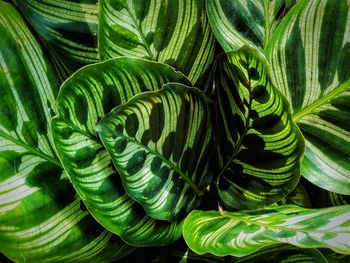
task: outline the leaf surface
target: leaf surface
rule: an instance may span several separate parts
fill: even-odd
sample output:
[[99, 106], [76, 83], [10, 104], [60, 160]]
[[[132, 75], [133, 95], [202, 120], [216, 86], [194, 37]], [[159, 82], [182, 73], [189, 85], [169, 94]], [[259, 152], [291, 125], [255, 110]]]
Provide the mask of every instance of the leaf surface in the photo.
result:
[[191, 85], [185, 76], [164, 64], [141, 59], [120, 57], [108, 61], [85, 67], [74, 74], [62, 85], [57, 101], [58, 109], [58, 117], [53, 120], [52, 125], [56, 148], [59, 156], [75, 188], [91, 213], [104, 227], [120, 236], [129, 243], [138, 246], [163, 245], [171, 243], [181, 236], [181, 222], [177, 221], [172, 223], [152, 219], [144, 212], [143, 208], [130, 198], [124, 189], [119, 175], [114, 168], [110, 155], [103, 146], [95, 131], [95, 127], [99, 120], [116, 106], [125, 103], [135, 95], [144, 91], [157, 90], [164, 84], [168, 82], [178, 82]]
[[148, 214], [154, 218], [171, 221], [188, 212], [198, 205], [200, 197], [211, 181], [212, 175], [211, 164], [212, 149], [214, 149], [212, 120], [209, 100], [199, 89], [189, 88], [181, 84], [166, 84], [160, 91], [144, 93], [138, 95], [125, 104], [117, 107], [98, 124], [97, 130], [103, 143], [109, 152], [117, 169], [121, 175], [124, 186], [129, 195], [143, 206]]
[[51, 117], [56, 111], [55, 104], [55, 97], [58, 91], [59, 84], [54, 71], [38, 43], [19, 14], [13, 6], [6, 2], [0, 1], [0, 155], [0, 252], [13, 261], [50, 262], [104, 262], [116, 260], [131, 252], [133, 248], [127, 245], [119, 238], [103, 228], [91, 217], [74, 190], [60, 164], [54, 150], [49, 125]]
[[289, 106], [284, 96], [275, 88], [270, 79], [266, 60], [260, 52], [245, 45], [237, 51], [230, 52], [218, 62], [214, 83], [217, 94], [218, 113], [217, 118], [217, 131], [219, 135], [219, 144], [218, 148], [220, 165], [220, 171], [217, 182], [219, 196], [228, 207], [239, 209], [252, 209], [273, 203], [280, 200], [293, 190], [299, 180], [300, 172], [300, 161], [304, 148], [304, 143], [301, 133], [292, 120]]
[[98, 0], [62, 0], [58, 1], [54, 0], [21, 0], [16, 3], [20, 10], [28, 20], [33, 27], [46, 44], [55, 61], [56, 65], [63, 75], [69, 75], [84, 65], [99, 61], [97, 47], [98, 15]]
[[123, 0], [119, 1], [107, 0], [100, 0], [100, 7], [99, 30], [99, 49], [101, 57], [103, 60], [119, 56], [129, 56], [143, 58], [166, 63], [174, 67], [185, 74], [194, 84], [201, 78], [209, 67], [214, 58], [215, 48], [215, 38], [211, 31], [206, 15], [204, 1], [200, 0], [176, 0], [168, 1], [156, 0], [134, 1]]
[[232, 0], [207, 0], [207, 11], [210, 24], [215, 35], [221, 45], [225, 51], [235, 50], [245, 45], [252, 45], [260, 49], [264, 49], [277, 26], [296, 1], [280, 0], [244, 0], [240, 1]]
[[349, 25], [350, 7], [349, 1], [343, 0], [341, 1], [299, 1], [295, 8], [287, 15], [274, 34], [265, 52], [270, 62], [272, 80], [287, 98], [292, 107], [293, 118], [297, 123], [306, 139], [306, 148], [301, 170], [303, 176], [314, 184], [330, 191], [350, 195], [350, 189], [350, 62], [350, 29]]
[[303, 248], [327, 247], [337, 252], [345, 254], [350, 254], [350, 246], [349, 242], [350, 234], [350, 205], [321, 209], [306, 209], [295, 206], [283, 206], [272, 209], [267, 208], [262, 210], [235, 212], [225, 212], [221, 215], [215, 211], [205, 211], [195, 210], [190, 213], [185, 221], [183, 230], [185, 239], [190, 248], [195, 252], [199, 254], [203, 254], [208, 252], [219, 256], [230, 255], [241, 257], [252, 253], [266, 246], [281, 243], [286, 243]]

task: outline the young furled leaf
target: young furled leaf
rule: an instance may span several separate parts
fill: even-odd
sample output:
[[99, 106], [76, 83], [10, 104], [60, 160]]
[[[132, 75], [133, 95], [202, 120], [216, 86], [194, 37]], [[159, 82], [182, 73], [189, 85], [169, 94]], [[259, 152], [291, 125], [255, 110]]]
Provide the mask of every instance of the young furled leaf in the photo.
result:
[[211, 158], [214, 146], [212, 120], [209, 101], [199, 89], [189, 88], [181, 84], [166, 84], [161, 91], [144, 93], [136, 96], [127, 103], [117, 107], [98, 124], [97, 130], [102, 141], [109, 152], [115, 165], [121, 176], [124, 187], [129, 195], [143, 206], [147, 213], [154, 218], [171, 221], [190, 211], [197, 206], [201, 196], [211, 181], [212, 176], [211, 165]]
[[208, 252], [219, 256], [230, 255], [241, 257], [252, 253], [264, 247], [275, 244], [282, 243], [286, 243], [303, 248], [327, 247], [337, 252], [345, 254], [350, 254], [350, 205], [321, 209], [307, 209], [296, 206], [283, 206], [252, 211], [232, 212], [225, 212], [221, 214], [215, 211], [205, 211], [195, 210], [191, 212], [185, 220], [183, 232], [185, 240], [191, 249], [200, 255]]
[[350, 29], [349, 25], [350, 7], [349, 1], [343, 0], [314, 1], [300, 0], [285, 18], [272, 37], [266, 51], [271, 67], [271, 79], [287, 98], [292, 106], [293, 118], [297, 123], [305, 137], [306, 144], [305, 157], [302, 163], [301, 173], [308, 180], [320, 187], [337, 193], [350, 195], [350, 45]]
[[12, 260], [18, 262], [104, 262], [116, 260], [129, 253], [134, 249], [125, 243], [118, 237], [109, 232], [99, 225], [90, 215], [75, 192], [62, 168], [53, 148], [52, 137], [49, 126], [50, 118], [56, 111], [55, 100], [58, 90], [59, 84], [52, 67], [48, 62], [42, 49], [15, 8], [9, 3], [0, 0], [0, 154], [0, 252]]
[[220, 164], [220, 172], [217, 180], [218, 192], [221, 199], [228, 207], [238, 209], [252, 209], [270, 204], [280, 200], [293, 190], [299, 179], [300, 160], [304, 149], [304, 143], [302, 135], [292, 119], [288, 103], [284, 97], [274, 86], [270, 80], [267, 62], [261, 53], [255, 49], [246, 46], [234, 52], [228, 52], [226, 57], [222, 57], [217, 66], [214, 83], [217, 95], [218, 112], [217, 116], [218, 122], [217, 130], [219, 138], [218, 148]]
[[62, 86], [57, 100], [58, 110], [58, 117], [53, 120], [52, 127], [56, 148], [60, 159], [75, 188], [91, 213], [102, 225], [112, 232], [119, 235], [130, 244], [137, 246], [143, 246], [166, 245], [181, 237], [181, 222], [170, 223], [153, 219], [146, 214], [140, 205], [133, 201], [124, 190], [120, 179], [120, 175], [116, 172], [109, 154], [105, 149], [96, 134], [95, 127], [99, 120], [115, 107], [125, 103], [135, 95], [145, 91], [158, 90], [164, 84], [168, 82], [178, 82], [191, 85], [186, 77], [165, 64], [140, 59], [120, 57], [93, 65], [87, 66], [73, 74]]

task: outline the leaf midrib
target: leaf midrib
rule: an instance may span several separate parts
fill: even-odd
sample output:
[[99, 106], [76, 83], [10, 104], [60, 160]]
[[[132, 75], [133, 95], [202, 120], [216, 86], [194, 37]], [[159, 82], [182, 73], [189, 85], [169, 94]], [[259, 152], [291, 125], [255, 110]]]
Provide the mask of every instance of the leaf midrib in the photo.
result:
[[320, 107], [327, 103], [342, 92], [350, 88], [350, 79], [348, 80], [337, 87], [330, 92], [316, 100], [309, 105], [293, 114], [293, 119], [296, 123], [297, 122], [305, 116], [311, 113]]
[[176, 171], [181, 177], [186, 182], [193, 188], [197, 195], [201, 196], [204, 195], [204, 191], [200, 189], [190, 177], [183, 173], [180, 169], [165, 158], [158, 152], [141, 143], [135, 139], [133, 139], [130, 137], [128, 137], [123, 134], [122, 136], [126, 139], [126, 140], [136, 144], [142, 148], [146, 149], [148, 151], [152, 154], [158, 157], [164, 162], [172, 169]]
[[137, 20], [132, 13], [130, 9], [128, 4], [126, 4], [126, 7], [127, 11], [131, 18], [136, 28], [140, 34], [141, 37], [143, 42], [143, 46], [144, 46], [151, 60], [156, 61], [156, 60], [153, 55], [149, 47], [143, 32], [141, 29], [140, 25], [139, 25]]
[[15, 144], [24, 148], [34, 155], [35, 155], [44, 159], [45, 160], [55, 164], [61, 167], [61, 164], [58, 159], [55, 159], [52, 157], [39, 151], [33, 147], [26, 144], [20, 140], [12, 137], [2, 131], [0, 131], [0, 136], [14, 143]]
[[[217, 184], [218, 184], [222, 176], [236, 157], [241, 149], [242, 143], [245, 136], [249, 128], [249, 124], [251, 116], [252, 99], [251, 88], [252, 88], [251, 84], [251, 80], [249, 72], [245, 67], [245, 71], [246, 69], [248, 73], [248, 81], [247, 85], [249, 88], [250, 93], [249, 91], [250, 98], [249, 96], [248, 111], [246, 120], [246, 124], [242, 133], [235, 146], [235, 149], [231, 156], [222, 169], [217, 177]], [[248, 62], [249, 65], [250, 61], [250, 59]], [[240, 82], [239, 79], [238, 82]], [[245, 84], [243, 83], [242, 83], [243, 85]]]

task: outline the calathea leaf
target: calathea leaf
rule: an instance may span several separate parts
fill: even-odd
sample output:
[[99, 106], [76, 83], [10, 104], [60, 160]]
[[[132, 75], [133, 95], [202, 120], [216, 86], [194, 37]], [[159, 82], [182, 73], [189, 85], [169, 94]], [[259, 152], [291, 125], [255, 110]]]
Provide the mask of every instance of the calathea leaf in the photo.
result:
[[350, 236], [350, 205], [321, 209], [307, 209], [296, 206], [283, 206], [272, 209], [265, 209], [252, 211], [232, 212], [225, 212], [221, 214], [215, 211], [205, 211], [195, 210], [190, 213], [185, 221], [183, 230], [185, 239], [190, 248], [196, 253], [201, 254], [208, 252], [219, 256], [230, 255], [239, 257], [248, 255], [266, 246], [281, 243], [288, 243], [303, 248], [326, 247], [343, 254], [350, 254], [350, 246], [349, 242]]
[[243, 0], [239, 1], [233, 0], [207, 0], [207, 12], [211, 26], [216, 37], [225, 51], [235, 50], [245, 45], [252, 45], [261, 49], [264, 49], [277, 26], [296, 1], [282, 0]]
[[116, 236], [104, 229], [90, 216], [67, 178], [53, 149], [52, 138], [49, 127], [51, 116], [56, 111], [55, 102], [59, 84], [52, 68], [45, 57], [41, 48], [14, 7], [8, 3], [0, 0], [0, 153], [0, 252], [12, 260], [18, 262], [104, 262], [116, 260], [133, 250]]
[[164, 84], [168, 82], [178, 82], [191, 85], [185, 76], [164, 64], [144, 60], [121, 57], [86, 67], [78, 71], [62, 85], [57, 101], [58, 109], [58, 117], [53, 120], [52, 126], [57, 152], [75, 188], [91, 213], [104, 227], [120, 236], [129, 243], [138, 246], [163, 245], [171, 243], [181, 236], [181, 226], [180, 222], [171, 223], [155, 220], [148, 216], [141, 207], [130, 198], [123, 188], [119, 175], [115, 170], [110, 156], [103, 146], [96, 134], [95, 127], [99, 120], [115, 107], [126, 102], [135, 95], [144, 91], [157, 90]]
[[283, 245], [273, 245], [266, 248], [261, 249], [247, 256], [239, 258], [235, 258], [232, 262], [237, 263], [253, 263], [257, 262], [266, 263], [276, 262], [281, 263], [289, 263], [294, 262], [303, 263], [301, 262], [310, 263], [329, 263], [325, 258], [321, 252], [316, 249], [303, 249], [290, 245]]
[[291, 103], [293, 112], [293, 118], [297, 123], [306, 138], [306, 148], [301, 170], [303, 177], [320, 187], [341, 194], [350, 194], [350, 79], [350, 29], [349, 25], [350, 5], [347, 0], [340, 1], [299, 1], [293, 10], [289, 13], [273, 35], [267, 48], [266, 53], [271, 65], [271, 77], [273, 81]]
[[97, 130], [102, 141], [109, 152], [116, 167], [121, 176], [124, 187], [129, 195], [143, 206], [146, 212], [154, 218], [171, 221], [188, 212], [198, 205], [201, 196], [211, 181], [212, 175], [210, 163], [214, 146], [213, 141], [213, 131], [209, 100], [199, 89], [189, 88], [181, 84], [166, 84], [161, 91], [140, 94], [132, 99], [126, 104], [118, 106], [97, 125]]
[[217, 94], [218, 114], [218, 131], [220, 139], [218, 149], [221, 169], [217, 181], [219, 195], [227, 207], [240, 209], [245, 208], [254, 208], [272, 203], [281, 199], [295, 187], [299, 179], [300, 159], [304, 149], [304, 142], [300, 132], [292, 120], [288, 103], [284, 97], [273, 85], [270, 80], [267, 63], [264, 57], [255, 49], [246, 46], [234, 52], [230, 52], [218, 62], [214, 83]]
[[[305, 208], [309, 208], [313, 207], [310, 198], [308, 191], [305, 189], [301, 183], [297, 183], [299, 184], [293, 189], [293, 191], [284, 198], [277, 203], [280, 204], [294, 204]], [[319, 201], [318, 199], [317, 202]]]
[[56, 63], [63, 74], [71, 74], [82, 66], [91, 63], [98, 62], [97, 41], [98, 19], [98, 0], [62, 0], [58, 1], [54, 0], [21, 0], [16, 2], [20, 10], [47, 45], [54, 58]]
[[[249, 255], [242, 257], [230, 257], [232, 256], [221, 257], [207, 253], [200, 255], [194, 252], [186, 246], [184, 247], [177, 247], [173, 246], [148, 254], [157, 255], [157, 256], [146, 262], [163, 262], [196, 263], [206, 262], [207, 263], [223, 263], [227, 262], [236, 263], [269, 263], [273, 262], [284, 263], [298, 262], [299, 263], [305, 262], [306, 263], [329, 263], [325, 258], [321, 252], [316, 249], [304, 249], [286, 244], [278, 244], [263, 248]], [[126, 262], [132, 262], [137, 261], [140, 257], [145, 258], [145, 255], [136, 253], [128, 256], [129, 261]], [[332, 257], [336, 260], [336, 255]], [[340, 255], [338, 254], [339, 259], [341, 259]], [[345, 261], [337, 261], [340, 262], [347, 262]], [[330, 249], [329, 252], [333, 252]]]
[[119, 1], [109, 0], [100, 0], [99, 35], [99, 52], [103, 60], [118, 56], [130, 56], [144, 58], [169, 64], [185, 74], [194, 84], [202, 77], [213, 60], [215, 51], [215, 38], [211, 31], [206, 15], [204, 1], [200, 0], [174, 0], [170, 1], [156, 0], [135, 1], [123, 0]]

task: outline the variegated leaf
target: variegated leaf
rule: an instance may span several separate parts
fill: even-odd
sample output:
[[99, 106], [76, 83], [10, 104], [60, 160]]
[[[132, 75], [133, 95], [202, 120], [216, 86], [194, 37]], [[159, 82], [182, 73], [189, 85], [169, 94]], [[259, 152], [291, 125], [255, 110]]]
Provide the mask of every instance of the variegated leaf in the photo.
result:
[[264, 263], [269, 263], [273, 262], [284, 263], [328, 263], [328, 262], [321, 252], [316, 249], [303, 249], [290, 245], [275, 245], [265, 248], [261, 249], [255, 252], [250, 255], [232, 260], [233, 263], [257, 263], [255, 262]]
[[125, 190], [134, 199], [141, 204], [149, 215], [158, 219], [172, 221], [187, 213], [197, 206], [204, 191], [211, 181], [212, 175], [211, 158], [214, 146], [213, 141], [213, 131], [209, 100], [199, 89], [189, 88], [181, 84], [166, 84], [161, 91], [138, 94], [126, 104], [117, 107], [109, 114], [103, 118], [96, 128], [103, 143], [109, 152], [115, 165], [121, 176]]
[[210, 23], [214, 33], [219, 42], [225, 51], [235, 50], [245, 45], [252, 45], [261, 49], [264, 49], [277, 26], [289, 10], [295, 3], [295, 0], [242, 0], [238, 1], [234, 0], [207, 0], [207, 11]]
[[349, 21], [350, 13], [350, 2], [346, 0], [332, 1], [333, 0], [313, 1], [301, 0], [291, 11], [279, 26], [272, 38], [266, 50], [271, 66], [272, 80], [285, 95], [292, 105], [293, 118], [298, 124], [306, 139], [306, 149], [301, 171], [303, 176], [308, 180], [322, 188], [342, 194], [350, 194], [350, 25]]
[[232, 212], [224, 212], [221, 214], [215, 211], [205, 211], [195, 210], [190, 213], [185, 221], [183, 230], [185, 239], [190, 248], [196, 253], [201, 254], [209, 252], [218, 256], [231, 255], [239, 257], [248, 255], [264, 247], [275, 244], [282, 243], [286, 243], [303, 248], [327, 247], [337, 252], [345, 254], [350, 254], [350, 205], [321, 209], [306, 209], [295, 206], [286, 206], [252, 211]]
[[117, 56], [128, 56], [144, 58], [169, 64], [185, 74], [194, 83], [201, 79], [214, 58], [215, 46], [215, 39], [212, 33], [206, 16], [204, 0], [174, 0], [170, 1], [156, 0], [133, 1], [125, 0], [118, 1], [110, 0], [100, 0], [99, 36], [99, 50], [102, 59], [108, 59]]
[[[153, 259], [152, 262], [167, 262], [190, 263], [199, 263], [203, 262], [210, 263], [223, 263], [227, 262], [234, 263], [276, 263], [274, 262], [283, 263], [329, 263], [318, 249], [303, 249], [291, 245], [283, 244], [278, 245], [274, 245], [261, 249], [250, 255], [242, 257], [233, 257], [229, 256], [223, 257], [215, 256], [209, 253], [200, 255], [187, 248], [168, 249], [157, 252], [158, 256]], [[134, 262], [138, 259], [134, 257]], [[132, 258], [132, 255], [127, 258]], [[142, 254], [137, 256], [143, 256]], [[133, 262], [132, 260], [127, 262]]]
[[75, 188], [94, 217], [107, 229], [119, 235], [129, 243], [137, 246], [164, 245], [172, 242], [181, 236], [181, 226], [180, 222], [169, 223], [155, 220], [148, 216], [140, 206], [132, 200], [124, 190], [119, 175], [115, 170], [110, 156], [101, 143], [95, 131], [96, 124], [102, 117], [116, 106], [126, 103], [133, 96], [144, 91], [157, 90], [164, 84], [168, 82], [180, 82], [190, 85], [189, 81], [181, 73], [175, 72], [173, 68], [163, 64], [146, 60], [121, 57], [86, 67], [78, 71], [62, 85], [57, 101], [59, 114], [52, 122], [52, 127], [58, 154]]
[[49, 127], [51, 116], [55, 111], [55, 96], [57, 95], [59, 83], [41, 48], [14, 7], [6, 2], [0, 0], [0, 153], [0, 252], [12, 260], [18, 262], [106, 262], [115, 260], [134, 250], [116, 236], [104, 229], [90, 216], [67, 178], [53, 149], [52, 138]]
[[97, 42], [98, 18], [98, 0], [17, 0], [17, 6], [47, 45], [49, 51], [52, 55], [59, 71], [63, 76], [72, 74], [76, 70], [84, 65], [98, 61]]
[[300, 173], [300, 161], [304, 148], [304, 142], [298, 127], [293, 123], [288, 103], [285, 98], [274, 86], [270, 80], [267, 63], [261, 52], [246, 46], [234, 52], [230, 52], [218, 62], [214, 84], [217, 92], [218, 108], [218, 121], [219, 145], [218, 149], [221, 170], [217, 182], [219, 195], [224, 203], [229, 207], [239, 209], [249, 209], [270, 204], [281, 199], [294, 189], [299, 179]]

